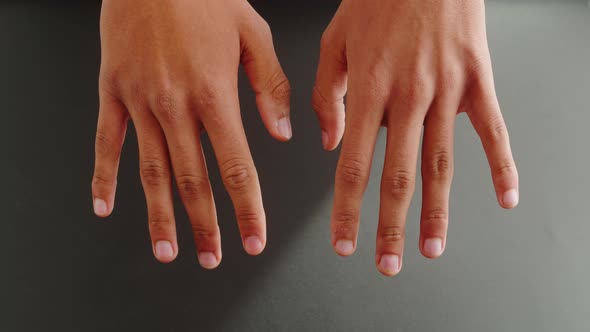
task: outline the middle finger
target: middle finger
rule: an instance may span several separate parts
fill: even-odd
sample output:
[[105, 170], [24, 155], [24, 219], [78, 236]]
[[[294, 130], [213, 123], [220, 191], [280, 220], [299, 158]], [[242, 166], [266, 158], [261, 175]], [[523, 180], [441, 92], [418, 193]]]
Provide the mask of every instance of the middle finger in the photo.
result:
[[237, 91], [236, 87], [219, 86], [215, 88], [209, 88], [209, 93], [205, 94], [203, 98], [197, 98], [197, 103], [202, 121], [212, 143], [218, 163], [224, 184], [232, 200], [241, 234], [244, 248], [249, 255], [259, 255], [263, 250], [266, 243], [266, 220], [258, 177], [247, 141], [242, 122]]
[[416, 168], [420, 138], [425, 111], [429, 104], [427, 100], [420, 100], [415, 103], [396, 102], [388, 111], [387, 120], [387, 135], [386, 154], [381, 184], [380, 215], [376, 243], [376, 263], [380, 272], [385, 275], [392, 276], [397, 274], [401, 269], [403, 258], [403, 250], [405, 234], [405, 226], [407, 214], [415, 186]]

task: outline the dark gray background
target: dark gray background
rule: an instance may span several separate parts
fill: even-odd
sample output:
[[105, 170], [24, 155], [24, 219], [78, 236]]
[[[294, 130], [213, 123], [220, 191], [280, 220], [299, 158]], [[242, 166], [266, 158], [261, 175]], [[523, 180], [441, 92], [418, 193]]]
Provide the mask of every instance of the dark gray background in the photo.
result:
[[335, 4], [322, 1], [289, 7], [267, 3], [256, 6], [273, 27], [277, 52], [292, 83], [294, 140], [286, 145], [272, 141], [262, 128], [247, 81], [241, 76], [241, 101], [247, 131], [262, 183], [268, 219], [268, 246], [263, 255], [252, 259], [243, 252], [229, 201], [214, 168], [212, 174], [223, 241], [224, 259], [218, 271], [204, 271], [197, 264], [186, 216], [181, 206], [177, 205], [181, 253], [176, 262], [164, 266], [153, 259], [146, 224], [145, 204], [137, 170], [137, 148], [133, 131], [129, 132], [120, 172], [117, 208], [107, 222], [92, 216], [90, 182], [93, 164], [93, 142], [97, 112], [97, 74], [99, 65], [98, 4], [65, 3], [49, 5], [9, 2], [0, 3], [0, 148], [2, 152], [0, 206], [2, 225], [0, 291], [0, 331], [588, 331], [590, 315], [589, 254], [590, 250], [588, 125], [590, 118], [590, 10], [584, 1], [539, 2], [488, 2], [488, 28], [499, 97], [508, 124], [521, 179], [521, 204], [510, 213], [497, 207], [485, 158], [478, 139], [464, 115], [458, 118], [456, 141], [456, 168], [451, 207], [451, 223], [446, 253], [441, 259], [431, 262], [418, 254], [419, 189], [409, 215], [404, 270], [396, 279], [380, 276], [374, 266], [374, 242], [377, 219], [379, 177], [383, 159], [384, 140], [379, 139], [372, 179], [365, 200], [358, 252], [346, 260], [334, 254], [329, 243], [329, 216], [336, 154], [321, 151], [319, 130], [310, 106], [310, 94], [315, 72], [320, 34], [334, 12]]

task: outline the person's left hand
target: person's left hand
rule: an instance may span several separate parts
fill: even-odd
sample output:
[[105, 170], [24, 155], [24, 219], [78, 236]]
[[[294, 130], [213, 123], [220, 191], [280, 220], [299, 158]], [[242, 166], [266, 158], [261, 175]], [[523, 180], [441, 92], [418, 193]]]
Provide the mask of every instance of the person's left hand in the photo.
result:
[[[351, 255], [356, 247], [362, 196], [367, 185], [377, 133], [381, 125], [387, 126], [387, 149], [381, 185], [380, 213], [376, 244], [376, 263], [381, 274], [392, 275], [399, 273], [402, 264], [406, 218], [414, 188], [421, 131], [424, 126], [422, 154], [423, 195], [420, 240], [420, 249], [425, 257], [435, 258], [441, 255], [446, 245], [449, 194], [453, 168], [453, 136], [455, 117], [460, 112], [467, 113], [481, 139], [490, 164], [498, 201], [503, 208], [513, 208], [518, 202], [518, 175], [511, 151], [507, 130], [497, 101], [486, 35], [484, 0], [421, 0], [344, 0], [322, 38], [319, 66], [313, 96], [313, 105], [320, 123], [324, 148], [333, 151], [343, 137], [342, 149], [337, 169], [332, 224], [332, 243], [337, 253], [344, 256]], [[343, 100], [348, 89], [346, 120]]]

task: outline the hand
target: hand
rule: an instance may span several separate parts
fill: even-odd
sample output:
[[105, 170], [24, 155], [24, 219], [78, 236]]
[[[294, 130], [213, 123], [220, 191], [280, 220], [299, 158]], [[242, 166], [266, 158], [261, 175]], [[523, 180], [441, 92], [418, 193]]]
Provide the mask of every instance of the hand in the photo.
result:
[[181, 197], [190, 218], [200, 264], [205, 268], [215, 268], [221, 261], [220, 236], [213, 197], [201, 145], [200, 132], [206, 130], [212, 143], [223, 180], [233, 202], [245, 249], [251, 255], [261, 254], [266, 242], [265, 216], [257, 174], [242, 125], [237, 90], [237, 73], [241, 61], [251, 82], [263, 122], [272, 136], [282, 142], [291, 138], [289, 115], [289, 85], [275, 54], [269, 27], [247, 2], [242, 0], [178, 0], [172, 1], [104, 0], [101, 21], [102, 60], [100, 78], [100, 105], [96, 144], [96, 163], [92, 186], [95, 213], [104, 218], [113, 211], [118, 165], [128, 117], [135, 123], [140, 152], [140, 172], [147, 203], [150, 233], [155, 256], [161, 263], [174, 260], [178, 252], [176, 236], [171, 179], [173, 173]]
[[[518, 202], [518, 175], [512, 155], [507, 130], [497, 101], [486, 35], [484, 0], [478, 0], [397, 0], [343, 0], [335, 16], [322, 37], [320, 61], [313, 96], [313, 105], [320, 122], [324, 148], [334, 150], [343, 136], [341, 153], [337, 169], [332, 220], [332, 243], [337, 253], [344, 256], [351, 255], [356, 247], [361, 201], [368, 181], [374, 147], [380, 125], [387, 127], [387, 149], [381, 184], [381, 195], [375, 259], [379, 271], [385, 275], [395, 275], [401, 270], [404, 244], [404, 226], [415, 184], [417, 160], [422, 127], [424, 131], [422, 158], [423, 196], [420, 233], [420, 250], [427, 258], [437, 258], [445, 249], [448, 220], [448, 202], [453, 169], [453, 133], [456, 114], [466, 112], [480, 137], [490, 165], [498, 201], [503, 208], [514, 208]], [[343, 100], [348, 87], [346, 120]]]

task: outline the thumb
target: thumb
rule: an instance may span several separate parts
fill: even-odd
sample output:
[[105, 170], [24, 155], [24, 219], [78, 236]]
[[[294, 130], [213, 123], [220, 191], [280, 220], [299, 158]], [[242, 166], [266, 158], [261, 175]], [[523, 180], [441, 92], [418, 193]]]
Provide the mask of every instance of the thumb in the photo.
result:
[[345, 126], [344, 99], [347, 89], [347, 69], [344, 40], [339, 36], [334, 34], [330, 25], [323, 34], [320, 45], [320, 56], [315, 85], [313, 90], [312, 101], [312, 105], [317, 115], [322, 133], [322, 143], [325, 150], [334, 150], [338, 145], [343, 135]]
[[281, 67], [274, 49], [270, 27], [259, 15], [254, 12], [254, 17], [241, 32], [242, 51], [241, 60], [256, 96], [257, 105], [265, 127], [274, 138], [281, 141], [288, 141], [292, 135], [291, 125], [289, 116], [290, 112], [290, 84]]

